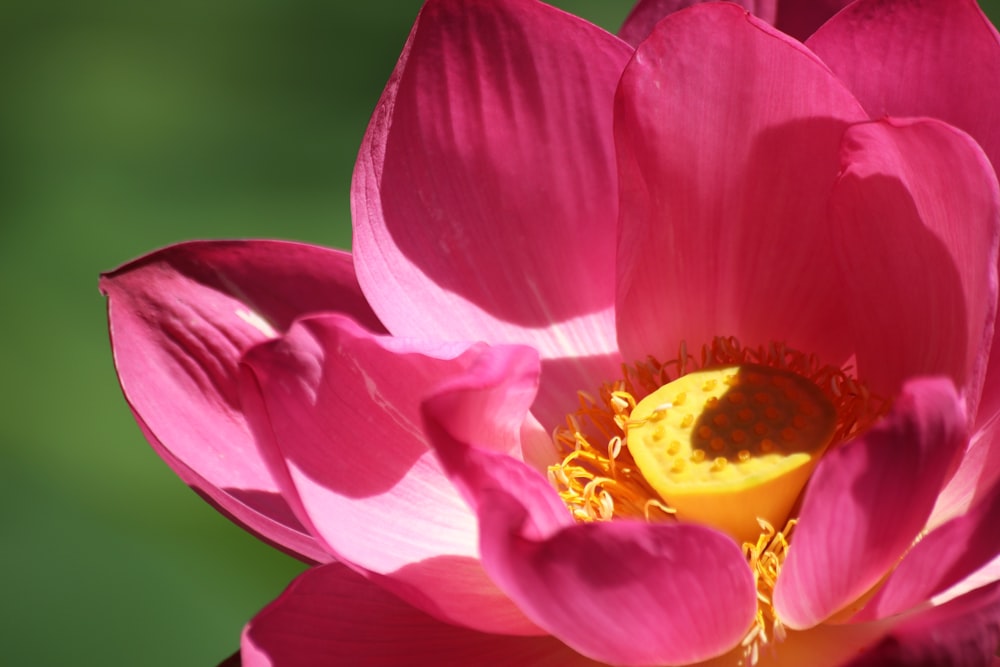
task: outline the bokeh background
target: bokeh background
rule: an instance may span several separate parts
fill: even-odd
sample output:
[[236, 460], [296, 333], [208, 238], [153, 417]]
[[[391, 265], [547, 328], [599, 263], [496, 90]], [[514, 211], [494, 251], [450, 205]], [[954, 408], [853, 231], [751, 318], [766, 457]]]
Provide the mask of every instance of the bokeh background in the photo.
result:
[[[294, 239], [345, 248], [350, 244], [348, 188], [355, 155], [366, 124], [420, 5], [417, 0], [354, 3], [317, 0], [175, 0], [168, 3], [121, 0], [0, 1], [0, 460], [0, 661], [5, 665], [215, 665], [236, 650], [242, 624], [283, 589], [303, 565], [258, 542], [221, 517], [178, 480], [144, 442], [118, 390], [107, 343], [104, 300], [97, 292], [97, 275], [158, 246], [194, 238], [257, 237]], [[566, 0], [554, 3], [615, 31], [630, 8], [625, 0]], [[1000, 15], [1000, 0], [983, 2], [995, 23]]]

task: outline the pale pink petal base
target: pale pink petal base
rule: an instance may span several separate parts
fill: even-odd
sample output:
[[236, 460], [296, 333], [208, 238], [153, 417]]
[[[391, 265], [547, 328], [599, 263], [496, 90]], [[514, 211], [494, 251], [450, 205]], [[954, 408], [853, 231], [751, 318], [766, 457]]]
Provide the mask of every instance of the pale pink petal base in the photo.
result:
[[[891, 625], [883, 622], [847, 625], [822, 624], [804, 631], [787, 630], [784, 640], [758, 648], [759, 664], [755, 667], [843, 667], [846, 662], [862, 653], [865, 649], [879, 640]], [[697, 665], [697, 667], [736, 667], [751, 664], [744, 659], [743, 647], [738, 647], [726, 655]]]
[[941, 605], [977, 589], [993, 584], [1000, 581], [1000, 553], [997, 553], [982, 567], [969, 575], [957, 584], [934, 596], [932, 603], [936, 605]]
[[414, 608], [338, 563], [308, 570], [297, 578], [282, 595], [260, 612], [245, 628], [241, 644], [242, 667], [315, 667], [337, 665], [356, 667], [510, 667], [600, 667], [551, 637], [516, 637], [487, 634], [443, 623]]
[[[963, 514], [986, 494], [1000, 478], [1000, 412], [981, 425], [971, 439], [970, 444], [957, 470], [941, 493], [930, 522], [932, 528], [948, 520]], [[987, 377], [987, 384], [1000, 384], [1000, 377], [988, 372]]]
[[805, 493], [792, 547], [777, 582], [773, 602], [781, 620], [792, 629], [810, 629], [859, 598], [895, 564], [923, 528], [951, 464], [965, 444], [966, 416], [952, 384], [944, 379], [916, 380], [906, 384], [891, 413], [857, 439], [826, 454], [810, 480]]

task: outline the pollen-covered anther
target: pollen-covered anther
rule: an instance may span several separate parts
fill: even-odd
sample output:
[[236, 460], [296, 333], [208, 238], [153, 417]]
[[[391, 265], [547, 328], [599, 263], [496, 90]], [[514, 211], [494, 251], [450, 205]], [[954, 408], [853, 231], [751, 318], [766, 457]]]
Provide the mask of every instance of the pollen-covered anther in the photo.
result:
[[760, 657], [761, 649], [785, 639], [786, 631], [773, 605], [774, 588], [789, 550], [791, 535], [797, 522], [794, 518], [789, 520], [779, 532], [769, 523], [761, 518], [758, 522], [760, 532], [755, 541], [743, 543], [743, 552], [754, 578], [757, 591], [757, 610], [752, 624], [741, 643], [742, 655], [741, 666], [746, 667], [753, 667], [757, 665]]
[[[609, 520], [623, 517], [656, 520], [670, 517], [673, 511], [643, 479], [623, 442], [626, 422], [636, 403], [630, 394], [617, 385], [602, 392], [600, 402], [585, 392], [579, 392], [580, 410], [566, 417], [566, 426], [555, 430], [553, 437], [555, 445], [566, 453], [560, 463], [549, 467], [548, 478], [576, 520], [584, 522]], [[666, 440], [667, 432], [658, 422], [662, 408], [646, 420], [651, 426], [650, 437], [664, 446], [667, 451], [680, 451], [681, 442]]]
[[[666, 384], [639, 401], [628, 418], [625, 443], [643, 477], [675, 511], [678, 519], [711, 525], [732, 535], [738, 541], [755, 541], [760, 532], [759, 517], [771, 525], [783, 525], [815, 465], [831, 441], [838, 418], [833, 404], [813, 382], [791, 371], [754, 364], [699, 369]], [[655, 421], [651, 419], [656, 407], [680, 392], [686, 393], [690, 407], [674, 407]], [[664, 446], [666, 442], [680, 442], [680, 448]], [[749, 431], [743, 425], [749, 421], [754, 425]]]

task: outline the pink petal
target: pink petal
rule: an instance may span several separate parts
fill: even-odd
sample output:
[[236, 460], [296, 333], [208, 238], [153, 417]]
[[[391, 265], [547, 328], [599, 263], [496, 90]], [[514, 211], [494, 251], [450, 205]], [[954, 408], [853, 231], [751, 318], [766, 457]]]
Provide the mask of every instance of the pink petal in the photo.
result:
[[[637, 46], [649, 36], [656, 24], [663, 18], [672, 13], [693, 5], [712, 0], [639, 0], [628, 15], [619, 31], [618, 36], [633, 46]], [[777, 14], [778, 0], [735, 0], [736, 3], [769, 24], [774, 25]]]
[[[732, 0], [762, 20], [797, 39], [803, 41], [827, 20], [852, 1], [850, 0]], [[669, 14], [695, 4], [713, 0], [639, 0], [626, 19], [618, 34], [625, 41], [636, 46], [649, 35], [657, 22]]]
[[913, 380], [905, 386], [891, 413], [862, 436], [826, 454], [808, 484], [792, 545], [776, 586], [773, 602], [783, 622], [793, 629], [810, 628], [852, 602], [874, 585], [899, 559], [924, 526], [955, 455], [964, 446], [966, 415], [951, 383], [943, 379]]
[[237, 394], [237, 362], [244, 349], [274, 336], [297, 316], [313, 311], [332, 310], [346, 313], [373, 330], [382, 329], [358, 289], [349, 254], [317, 247], [276, 241], [245, 242], [192, 242], [163, 249], [102, 276], [100, 288], [108, 296], [109, 324], [116, 367], [125, 396], [150, 443], [179, 476], [223, 512], [264, 539], [308, 560], [322, 561], [330, 558], [294, 517], [252, 441]]
[[[246, 354], [245, 401], [255, 434], [276, 456], [271, 467], [284, 476], [284, 489], [299, 517], [341, 560], [387, 577], [386, 584], [410, 602], [440, 618], [484, 630], [508, 633], [538, 633], [485, 576], [479, 563], [475, 518], [444, 475], [421, 432], [419, 403], [429, 390], [450, 374], [470, 371], [485, 348], [482, 344], [428, 343], [373, 335], [345, 317], [317, 317], [300, 320], [285, 337], [257, 347]], [[503, 414], [505, 431], [494, 430], [496, 448], [517, 455], [517, 432], [537, 385], [537, 355], [526, 347], [510, 352], [534, 362], [534, 373], [503, 389], [503, 397], [514, 404]]]
[[353, 667], [466, 667], [470, 665], [537, 667], [597, 667], [595, 663], [576, 654], [552, 637], [515, 637], [482, 633], [441, 622], [414, 608], [339, 564], [333, 563], [308, 570], [298, 577], [281, 596], [262, 610], [246, 627], [243, 634], [241, 652], [243, 667], [301, 667], [327, 665], [349, 665]]
[[[970, 444], [957, 470], [940, 494], [930, 523], [936, 526], [951, 518], [962, 515], [985, 494], [989, 493], [994, 485], [1000, 478], [1000, 413], [994, 413], [991, 419], [981, 426], [972, 437]], [[998, 376], [988, 375], [987, 379], [999, 380]]]
[[777, 0], [777, 19], [774, 23], [777, 28], [803, 42], [833, 16], [854, 0]]
[[990, 561], [955, 585], [936, 595], [932, 598], [931, 603], [938, 605], [943, 604], [974, 590], [1000, 581], [1000, 553], [996, 553]]
[[[559, 385], [544, 396], [560, 398], [556, 416], [574, 408], [577, 389], [594, 387], [618, 371], [613, 320], [614, 223], [617, 198], [611, 133], [612, 93], [630, 52], [626, 44], [587, 22], [532, 0], [497, 3], [433, 0], [424, 7], [368, 129], [355, 171], [352, 202], [358, 277], [374, 309], [394, 335], [532, 344], [548, 359], [565, 359], [558, 374], [548, 373]], [[595, 356], [596, 368], [575, 359]]]
[[666, 17], [640, 47], [623, 75], [617, 101], [616, 134], [622, 191], [618, 264], [618, 334], [624, 358], [674, 357], [682, 340], [694, 349], [720, 335], [734, 335], [750, 346], [777, 340], [835, 362], [848, 356], [839, 276], [828, 268], [834, 263], [824, 221], [826, 202], [838, 171], [840, 139], [848, 122], [866, 118], [856, 101], [816, 58], [799, 44], [729, 3], [704, 3]]
[[867, 605], [852, 621], [868, 620], [887, 617], [916, 606], [959, 582], [988, 563], [1000, 552], [1000, 491], [1000, 486], [996, 486], [988, 496], [966, 514], [956, 518], [933, 531], [914, 546]]
[[[986, 366], [985, 378], [979, 403], [977, 409], [977, 426], [984, 430], [990, 427], [988, 422], [1000, 418], [1000, 340], [997, 340], [997, 330], [995, 326], [993, 343], [989, 349], [990, 354]], [[983, 442], [984, 447], [983, 451], [976, 453], [979, 457], [990, 462], [984, 464], [984, 481], [995, 479], [1000, 472], [1000, 440], [994, 439], [988, 442]], [[995, 431], [995, 426], [990, 429]], [[975, 469], [971, 470], [975, 475]]]
[[467, 418], [477, 410], [481, 393], [504, 374], [495, 367], [494, 372], [453, 380], [425, 405], [428, 431], [449, 475], [468, 498], [478, 514], [483, 565], [497, 583], [534, 622], [586, 656], [617, 665], [684, 664], [719, 656], [739, 643], [748, 628], [756, 608], [754, 583], [739, 548], [728, 538], [708, 528], [691, 525], [623, 521], [598, 524], [575, 524], [553, 488], [540, 474], [508, 456], [458, 440], [455, 436], [467, 431]]
[[544, 540], [533, 540], [524, 532], [523, 509], [512, 496], [492, 497], [480, 512], [484, 564], [501, 587], [539, 624], [582, 653], [599, 660], [622, 665], [683, 664], [704, 660], [725, 653], [741, 641], [755, 612], [753, 581], [736, 545], [728, 538], [705, 527], [669, 523], [653, 524], [626, 521], [572, 526]]
[[974, 0], [860, 0], [828, 22], [806, 43], [851, 89], [873, 118], [888, 116], [923, 116], [939, 118], [967, 132], [982, 146], [994, 165], [1000, 165], [1000, 36]]
[[[974, 0], [863, 0], [839, 15], [809, 40], [808, 44], [852, 89], [873, 117], [888, 115], [936, 117], [965, 130], [982, 146], [995, 168], [1000, 167], [1000, 36]], [[987, 419], [1000, 410], [1000, 381], [994, 381], [984, 388], [981, 411]], [[989, 376], [1000, 377], [1000, 346], [993, 344], [989, 360]]]
[[996, 664], [995, 654], [1000, 640], [1000, 583], [976, 590], [941, 606], [935, 607], [911, 616], [898, 625], [875, 646], [858, 659], [849, 663], [846, 667], [920, 667], [924, 666], [979, 667]]
[[987, 158], [968, 136], [937, 120], [887, 120], [850, 127], [844, 138], [843, 170], [830, 199], [831, 217], [852, 328], [859, 372], [874, 392], [892, 396], [905, 379], [918, 375], [947, 375], [960, 387], [973, 415], [985, 368], [985, 352], [992, 336], [997, 294], [997, 243], [1000, 236], [1000, 192]]

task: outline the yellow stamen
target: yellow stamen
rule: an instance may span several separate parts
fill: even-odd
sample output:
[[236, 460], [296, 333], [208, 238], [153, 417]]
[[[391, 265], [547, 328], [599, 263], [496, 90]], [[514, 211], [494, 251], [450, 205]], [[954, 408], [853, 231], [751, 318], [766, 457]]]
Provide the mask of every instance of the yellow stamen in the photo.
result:
[[758, 538], [753, 542], [743, 542], [743, 551], [752, 572], [757, 589], [758, 606], [753, 623], [742, 641], [743, 665], [756, 666], [760, 656], [760, 650], [776, 641], [782, 641], [785, 636], [785, 630], [773, 606], [773, 592], [782, 566], [789, 550], [791, 534], [796, 523], [796, 519], [790, 519], [781, 531], [776, 531], [771, 524], [763, 520], [759, 522], [760, 532]]
[[[587, 393], [579, 393], [580, 411], [567, 417], [567, 427], [558, 429], [554, 435], [555, 445], [566, 453], [560, 464], [549, 467], [549, 480], [559, 491], [561, 497], [576, 519], [580, 521], [609, 520], [614, 517], [626, 517], [653, 520], [670, 516], [673, 512], [643, 478], [627, 448], [623, 447], [625, 423], [636, 401], [630, 395], [623, 392], [607, 390], [601, 393], [605, 398], [602, 407]], [[681, 447], [679, 442], [666, 442], [666, 449]]]

